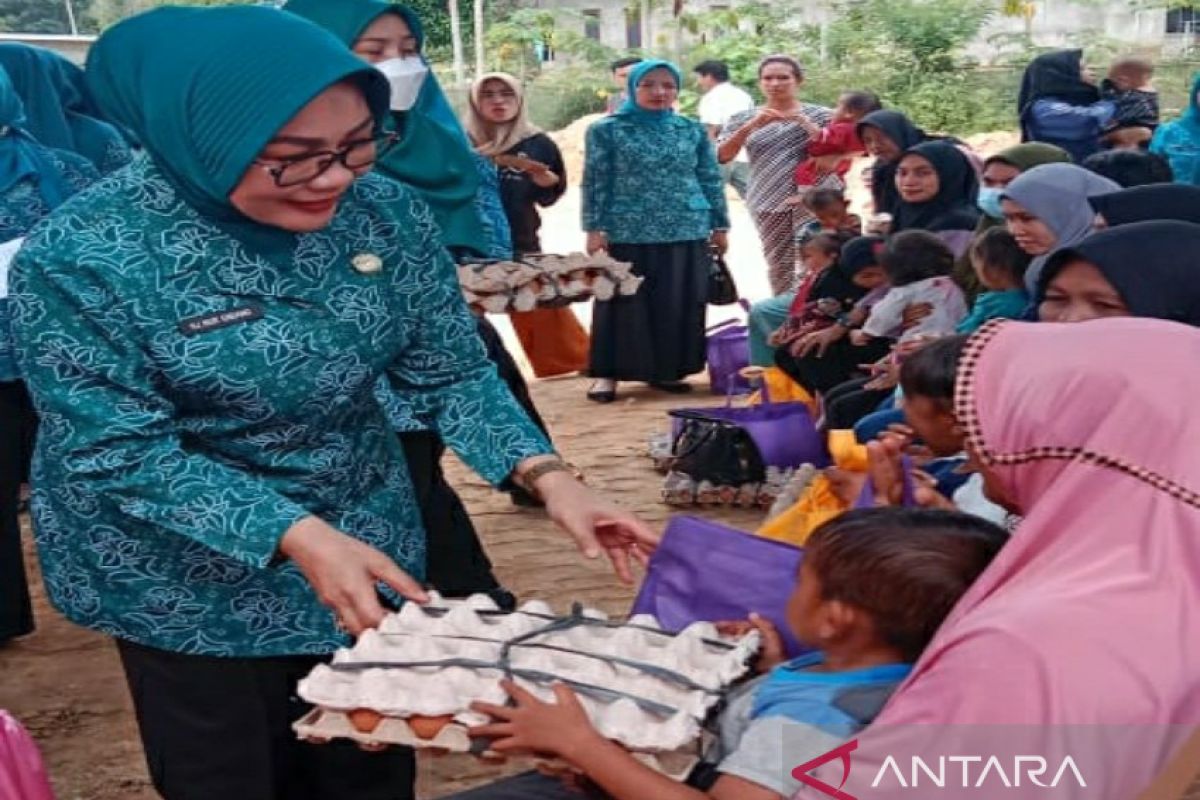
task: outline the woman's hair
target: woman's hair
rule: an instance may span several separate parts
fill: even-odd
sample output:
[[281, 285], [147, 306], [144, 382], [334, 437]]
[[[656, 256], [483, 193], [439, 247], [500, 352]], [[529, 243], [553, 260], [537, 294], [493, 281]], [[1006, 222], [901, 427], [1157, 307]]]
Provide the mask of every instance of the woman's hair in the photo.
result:
[[1168, 161], [1158, 154], [1137, 150], [1115, 149], [1099, 152], [1087, 157], [1081, 164], [1085, 169], [1110, 179], [1124, 188], [1161, 183], [1172, 183], [1173, 173]]
[[804, 69], [798, 60], [785, 54], [773, 54], [765, 57], [760, 61], [757, 70], [757, 74], [761, 79], [764, 69], [771, 64], [784, 64], [791, 68], [794, 75], [798, 80], [804, 78]]
[[806, 542], [805, 562], [819, 580], [822, 600], [844, 602], [871, 617], [878, 639], [899, 651], [906, 662], [917, 660], [956, 603], [990, 563], [1009, 538], [1004, 530], [981, 518], [955, 511], [887, 507], [851, 510], [819, 526]]
[[953, 408], [958, 366], [970, 336], [967, 335], [953, 335], [937, 339], [919, 349], [904, 359], [900, 369], [900, 385], [906, 397], [924, 397], [947, 409]]
[[1030, 255], [1020, 248], [1012, 234], [1005, 227], [999, 226], [987, 229], [976, 237], [970, 245], [969, 255], [972, 259], [977, 260], [988, 269], [1002, 271], [1009, 276], [1016, 285], [1023, 286], [1025, 273], [1032, 259]]
[[950, 274], [954, 266], [954, 255], [947, 245], [934, 234], [921, 230], [909, 230], [895, 234], [888, 239], [880, 255], [879, 262], [884, 269], [892, 286], [897, 287], [914, 283], [926, 279]]
[[845, 206], [848, 202], [844, 195], [842, 190], [833, 188], [814, 188], [803, 195], [803, 204], [807, 209], [815, 213], [839, 205]]

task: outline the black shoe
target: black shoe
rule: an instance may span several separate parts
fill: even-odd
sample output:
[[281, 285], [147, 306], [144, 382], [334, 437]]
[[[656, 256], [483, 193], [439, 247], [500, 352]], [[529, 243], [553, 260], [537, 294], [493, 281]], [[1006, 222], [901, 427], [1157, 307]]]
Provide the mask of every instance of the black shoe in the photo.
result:
[[586, 398], [591, 401], [604, 404], [611, 403], [616, 400], [616, 389], [600, 389], [592, 388], [587, 393]]
[[691, 384], [684, 381], [664, 381], [660, 382], [650, 382], [649, 387], [671, 394], [687, 394], [693, 392], [694, 388]]

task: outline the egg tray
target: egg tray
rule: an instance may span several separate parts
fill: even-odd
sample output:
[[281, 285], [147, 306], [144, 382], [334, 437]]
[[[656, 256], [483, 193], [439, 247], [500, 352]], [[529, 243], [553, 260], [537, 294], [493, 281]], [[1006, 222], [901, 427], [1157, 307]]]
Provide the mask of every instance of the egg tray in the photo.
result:
[[519, 261], [470, 262], [458, 265], [458, 276], [467, 302], [478, 311], [493, 313], [512, 311], [528, 311], [538, 307], [560, 307], [594, 298], [603, 301], [635, 294], [644, 279], [632, 273], [632, 264], [614, 260], [603, 251], [590, 256], [579, 252], [564, 256], [549, 254], [532, 254]]
[[[359, 730], [347, 713], [320, 708], [315, 708], [292, 725], [299, 739], [320, 744], [336, 739], [354, 741], [366, 749], [379, 750], [394, 746], [404, 746], [436, 753], [472, 754], [484, 761], [498, 764], [507, 761], [507, 756], [488, 749], [489, 740], [469, 737], [467, 724], [455, 720], [444, 725], [433, 737], [423, 738], [403, 719], [383, 716], [371, 731]], [[633, 757], [647, 766], [677, 781], [683, 781], [699, 761], [703, 746], [698, 740], [685, 747], [669, 752], [648, 752], [630, 751]], [[536, 757], [539, 768], [562, 773], [574, 771], [569, 764], [559, 759]]]
[[[610, 622], [602, 613], [577, 606], [569, 616], [555, 616], [546, 604], [535, 601], [512, 613], [500, 612], [488, 597], [482, 595], [451, 603], [435, 597], [427, 607], [409, 603], [375, 630], [364, 633], [353, 648], [340, 650], [329, 665], [318, 665], [299, 685], [299, 696], [325, 711], [346, 714], [366, 711], [395, 721], [386, 730], [398, 743], [413, 744], [405, 718], [441, 719], [465, 726], [483, 724], [488, 718], [468, 708], [474, 700], [501, 706], [509, 699], [499, 684], [504, 676], [543, 700], [553, 700], [552, 684], [560, 681], [574, 690], [599, 733], [635, 751], [671, 752], [697, 740], [702, 724], [729, 685], [743, 675], [759, 644], [756, 632], [734, 640], [721, 638], [711, 623], [696, 623], [676, 635], [663, 631], [651, 616], [638, 616], [622, 623]], [[462, 752], [465, 745], [429, 745]]]

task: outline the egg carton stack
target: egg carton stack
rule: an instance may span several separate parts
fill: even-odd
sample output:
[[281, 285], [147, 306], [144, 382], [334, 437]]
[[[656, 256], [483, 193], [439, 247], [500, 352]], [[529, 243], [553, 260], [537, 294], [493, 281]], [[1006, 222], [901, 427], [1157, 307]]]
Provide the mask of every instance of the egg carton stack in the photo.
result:
[[513, 613], [499, 611], [489, 597], [478, 595], [463, 601], [446, 601], [435, 595], [427, 607], [409, 603], [398, 613], [389, 615], [377, 630], [366, 631], [352, 648], [339, 650], [330, 664], [317, 666], [299, 685], [299, 695], [316, 708], [293, 725], [300, 738], [316, 741], [346, 738], [368, 746], [399, 745], [488, 756], [488, 742], [471, 739], [467, 728], [486, 723], [489, 718], [469, 709], [474, 700], [503, 706], [508, 699], [499, 682], [506, 677], [541, 699], [553, 702], [552, 684], [559, 681], [574, 689], [596, 729], [665, 773], [680, 777], [694, 763], [705, 720], [728, 687], [746, 673], [759, 644], [757, 632], [735, 639], [720, 636], [710, 623], [695, 623], [676, 635], [662, 630], [652, 616], [634, 616], [626, 622], [610, 622], [602, 612], [577, 607], [570, 616], [555, 616], [544, 602], [529, 602]]
[[783, 502], [786, 508], [798, 501], [801, 493], [818, 471], [814, 466], [807, 464], [797, 469], [789, 468], [767, 467], [763, 483], [750, 483], [738, 485], [719, 485], [707, 480], [696, 480], [688, 474], [677, 471], [669, 471], [664, 479], [661, 495], [663, 504], [682, 507], [697, 506], [735, 506], [743, 508], [759, 508], [777, 513], [774, 509]]
[[636, 294], [644, 278], [632, 274], [632, 264], [612, 259], [604, 250], [592, 255], [577, 253], [564, 256], [548, 254], [527, 255], [523, 261], [503, 261], [459, 264], [458, 275], [467, 303], [477, 310], [490, 313], [503, 313], [509, 311], [528, 311], [538, 307], [559, 307], [593, 298], [603, 301], [616, 297]]

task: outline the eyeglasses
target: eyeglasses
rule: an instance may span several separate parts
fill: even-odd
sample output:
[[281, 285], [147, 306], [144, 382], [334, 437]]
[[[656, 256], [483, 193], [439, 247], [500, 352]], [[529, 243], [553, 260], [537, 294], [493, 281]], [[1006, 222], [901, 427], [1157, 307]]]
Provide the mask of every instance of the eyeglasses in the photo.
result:
[[484, 91], [480, 93], [480, 98], [483, 100], [512, 100], [516, 98], [516, 93], [510, 90], [500, 90], [498, 91]]
[[322, 151], [291, 159], [280, 159], [271, 164], [257, 159], [254, 163], [264, 168], [279, 188], [287, 188], [310, 182], [326, 172], [337, 162], [350, 171], [358, 171], [369, 167], [395, 144], [398, 138], [397, 133], [384, 133], [371, 138], [352, 142], [338, 151]]

